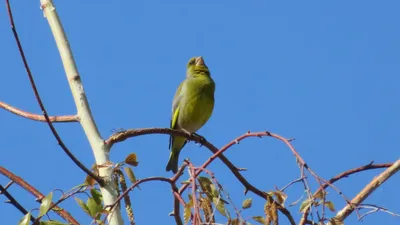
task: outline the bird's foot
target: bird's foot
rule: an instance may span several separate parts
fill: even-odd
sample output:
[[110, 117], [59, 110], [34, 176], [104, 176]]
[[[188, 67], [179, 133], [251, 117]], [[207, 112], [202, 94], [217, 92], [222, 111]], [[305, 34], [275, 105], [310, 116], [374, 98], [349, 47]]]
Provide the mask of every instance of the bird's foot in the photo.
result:
[[187, 134], [188, 135], [200, 141], [195, 141], [196, 143], [200, 143], [201, 147], [202, 145], [201, 143], [205, 141], [205, 138], [202, 136], [198, 134], [193, 132], [193, 133], [186, 130], [182, 128], [181, 130]]

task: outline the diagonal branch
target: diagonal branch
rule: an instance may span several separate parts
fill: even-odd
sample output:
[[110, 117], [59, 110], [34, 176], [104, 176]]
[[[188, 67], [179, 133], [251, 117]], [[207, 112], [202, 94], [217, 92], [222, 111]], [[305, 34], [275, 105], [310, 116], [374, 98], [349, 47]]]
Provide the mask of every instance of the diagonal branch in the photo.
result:
[[[14, 107], [6, 103], [2, 102], [0, 102], [0, 108], [2, 108], [16, 115], [29, 119], [42, 122], [47, 122], [44, 116], [42, 115], [30, 113]], [[67, 115], [65, 116], [49, 116], [49, 120], [54, 123], [54, 122], [61, 123], [75, 122], [79, 122], [79, 120], [78, 116], [74, 115]]]
[[[321, 185], [314, 194], [314, 196], [321, 191], [323, 190], [321, 189], [325, 189], [330, 186], [328, 185], [334, 183], [353, 174], [360, 172], [374, 169], [387, 168], [393, 165], [393, 163], [379, 164], [373, 164], [373, 162], [369, 163], [369, 164], [356, 168], [346, 171], [332, 178], [326, 183], [322, 186]], [[307, 224], [307, 219], [309, 212], [310, 208], [307, 208], [303, 214], [303, 215], [298, 225], [302, 225]]]
[[[13, 205], [16, 208], [24, 215], [25, 215], [29, 212], [11, 195], [6, 189], [6, 188], [1, 185], [0, 186], [0, 195], [4, 194], [3, 195], [8, 199], [9, 199], [9, 203]], [[30, 219], [33, 223], [35, 220], [35, 219], [32, 215], [30, 218]]]
[[17, 44], [20, 55], [27, 73], [30, 82], [35, 96], [38, 103], [42, 111], [44, 117], [51, 131], [56, 139], [58, 143], [64, 151], [77, 166], [101, 185], [103, 186], [104, 182], [100, 177], [96, 175], [83, 165], [70, 151], [66, 146], [59, 135], [55, 128], [51, 122], [47, 112], [42, 101], [38, 91], [32, 74], [29, 66], [23, 49], [20, 41], [18, 33], [17, 33], [9, 0], [6, 0], [7, 9], [9, 17], [11, 27], [15, 40]]
[[[21, 178], [22, 177], [17, 176], [6, 169], [5, 168], [0, 166], [0, 173], [8, 178], [14, 182], [40, 200], [44, 198], [46, 197], [40, 192]], [[60, 208], [54, 211], [60, 216], [66, 220], [68, 222], [74, 225], [79, 225], [79, 223], [66, 211]], [[52, 202], [52, 206], [54, 205]]]
[[393, 175], [399, 171], [400, 169], [400, 159], [399, 158], [393, 165], [388, 168], [383, 172], [372, 180], [367, 186], [352, 199], [350, 203], [346, 205], [343, 209], [339, 211], [335, 217], [334, 216], [333, 221], [343, 221], [355, 210], [356, 206], [360, 204], [380, 186]]

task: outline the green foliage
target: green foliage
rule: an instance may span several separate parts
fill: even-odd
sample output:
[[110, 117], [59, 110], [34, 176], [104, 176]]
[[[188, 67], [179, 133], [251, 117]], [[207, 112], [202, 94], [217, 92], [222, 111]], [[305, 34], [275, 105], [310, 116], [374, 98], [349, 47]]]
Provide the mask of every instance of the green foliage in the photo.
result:
[[41, 217], [47, 213], [52, 204], [52, 198], [53, 194], [51, 191], [46, 197], [42, 199], [40, 207], [40, 210], [39, 217]]

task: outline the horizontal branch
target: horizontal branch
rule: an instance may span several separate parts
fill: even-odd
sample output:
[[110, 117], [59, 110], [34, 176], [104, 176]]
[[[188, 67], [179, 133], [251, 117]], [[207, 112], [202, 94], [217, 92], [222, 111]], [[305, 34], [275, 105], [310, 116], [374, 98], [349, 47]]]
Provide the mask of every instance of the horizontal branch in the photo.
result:
[[[22, 177], [17, 176], [3, 167], [0, 166], [0, 174], [4, 175], [5, 176], [11, 180], [30, 193], [38, 199], [41, 200], [46, 197], [43, 194], [36, 189], [21, 178]], [[79, 225], [79, 223], [66, 211], [60, 208], [56, 210], [53, 211], [63, 218], [68, 222], [73, 225]], [[54, 203], [51, 204], [54, 205]]]
[[[14, 107], [6, 103], [2, 102], [0, 102], [0, 108], [2, 108], [16, 115], [29, 119], [42, 122], [46, 122], [46, 118], [42, 115], [30, 113]], [[77, 115], [67, 115], [65, 116], [49, 116], [49, 120], [52, 122], [59, 123], [78, 122], [79, 122], [79, 119]]]

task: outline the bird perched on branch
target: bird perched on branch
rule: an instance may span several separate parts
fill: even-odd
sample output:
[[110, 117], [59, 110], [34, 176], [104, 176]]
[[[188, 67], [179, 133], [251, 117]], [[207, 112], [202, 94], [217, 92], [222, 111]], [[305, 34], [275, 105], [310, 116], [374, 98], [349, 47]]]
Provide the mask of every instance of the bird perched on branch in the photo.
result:
[[[213, 112], [214, 104], [214, 98], [215, 84], [210, 75], [210, 72], [202, 57], [194, 57], [189, 60], [187, 66], [186, 79], [180, 84], [175, 94], [172, 105], [172, 114], [170, 126], [171, 129], [179, 129], [192, 134], [201, 128], [208, 120]], [[181, 150], [187, 142], [186, 138], [172, 135], [170, 137], [169, 147], [171, 151], [169, 161], [166, 168], [166, 172], [172, 170], [174, 174], [178, 171], [178, 164], [179, 154]]]

